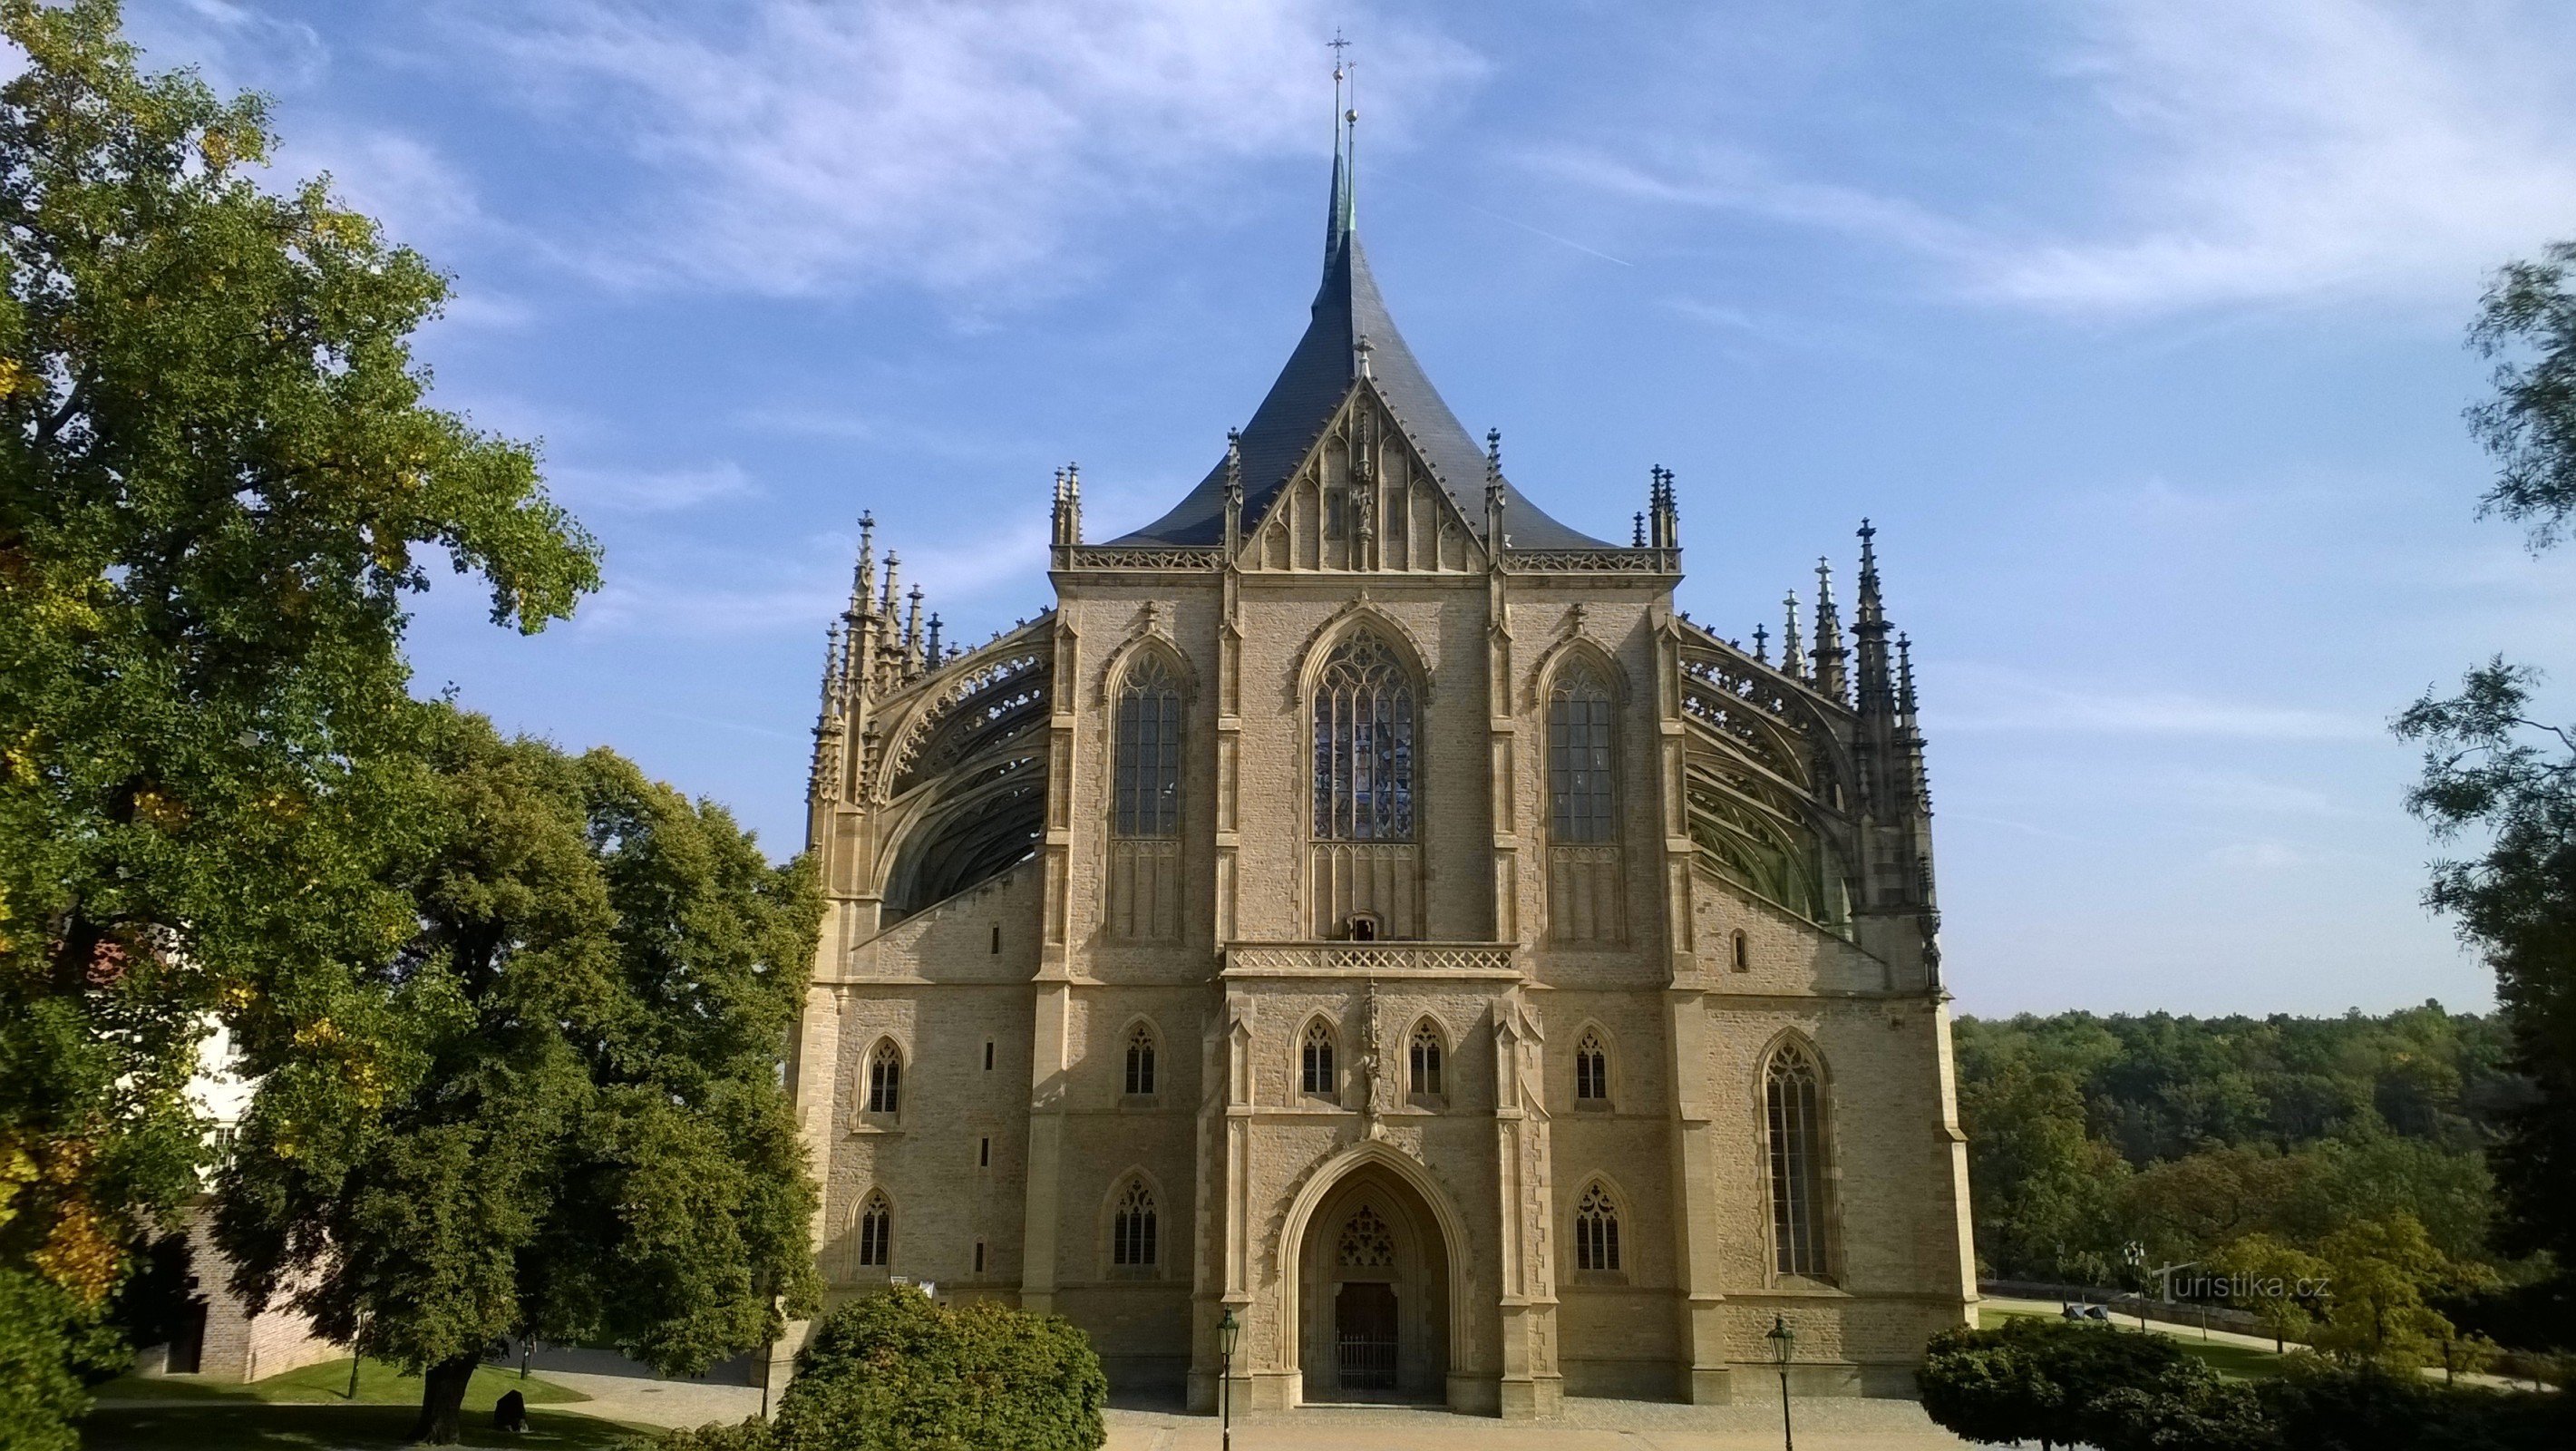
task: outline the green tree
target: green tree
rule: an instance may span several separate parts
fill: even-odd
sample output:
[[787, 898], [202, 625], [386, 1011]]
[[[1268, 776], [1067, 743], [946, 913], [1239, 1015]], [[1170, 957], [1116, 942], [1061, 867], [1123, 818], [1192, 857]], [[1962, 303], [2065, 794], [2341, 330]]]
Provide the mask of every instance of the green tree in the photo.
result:
[[2315, 1321], [2311, 1307], [2320, 1302], [2330, 1283], [2331, 1268], [2326, 1262], [2267, 1234], [2253, 1233], [2231, 1241], [2210, 1258], [2211, 1273], [2232, 1279], [2231, 1298], [2252, 1311], [2265, 1331], [2275, 1337], [2277, 1351], [2285, 1349], [2288, 1339], [2306, 1339]]
[[[273, 142], [258, 98], [219, 99], [191, 74], [140, 75], [111, 0], [0, 0], [0, 34], [24, 61], [0, 89], [0, 1285], [27, 1304], [52, 1285], [70, 1298], [57, 1342], [70, 1366], [137, 1238], [196, 1188], [201, 1144], [183, 1089], [207, 1012], [233, 1017], [255, 1049], [312, 1026], [301, 1005], [347, 961], [376, 959], [408, 933], [409, 903], [384, 885], [383, 859], [417, 813], [408, 678], [399, 649], [406, 595], [425, 586], [427, 557], [487, 581], [495, 620], [537, 630], [597, 583], [595, 549], [545, 496], [530, 452], [429, 406], [407, 339], [447, 296], [439, 275], [313, 183], [280, 195], [259, 184]], [[344, 1034], [340, 1065], [354, 1086], [381, 1072], [365, 1042]], [[0, 1404], [51, 1417], [58, 1397], [0, 1388]], [[40, 1440], [54, 1431], [10, 1423], [0, 1441]]]
[[[531, 1332], [562, 1341], [610, 1341], [663, 1370], [683, 1373], [768, 1341], [817, 1295], [808, 1238], [814, 1199], [779, 1069], [811, 957], [821, 903], [804, 863], [773, 869], [720, 807], [692, 803], [604, 750], [572, 758], [539, 741], [503, 741], [479, 717], [443, 715], [431, 757], [442, 822], [409, 877], [419, 929], [312, 1015], [272, 1059], [219, 1184], [218, 1241], [239, 1266], [233, 1283], [255, 1306], [279, 1298], [312, 1317], [319, 1332], [426, 1376], [418, 1439], [453, 1441], [461, 1395], [479, 1357], [496, 1338]], [[378, 1044], [375, 1080], [354, 1088], [338, 1045], [348, 1035]]]
[[[2532, 1095], [2507, 1119], [2505, 1140], [2492, 1155], [2505, 1207], [2504, 1240], [2515, 1250], [2551, 1250], [2562, 1266], [2576, 1263], [2576, 1148], [2576, 738], [2537, 716], [2530, 701], [2539, 673], [2497, 657], [2467, 674], [2457, 696], [2420, 698], [2395, 723], [2398, 735], [2425, 745], [2423, 772], [2406, 804], [2445, 843], [2474, 828], [2487, 839], [2482, 855], [2436, 863], [2427, 901], [2455, 920], [2463, 937], [2478, 947], [2497, 975], [2499, 1006], [2512, 1031], [2512, 1065], [2530, 1081]], [[2535, 552], [2560, 542], [2576, 501], [2576, 242], [2549, 246], [2539, 260], [2509, 263], [2491, 284], [2470, 335], [2474, 346], [2497, 361], [2494, 396], [2469, 410], [2470, 426], [2500, 464], [2481, 509], [2524, 525]]]
[[2044, 1448], [2084, 1444], [2121, 1451], [2133, 1448], [2190, 1447], [2197, 1451], [2232, 1451], [2266, 1444], [2260, 1414], [2248, 1395], [2220, 1385], [2216, 1373], [2164, 1336], [2024, 1317], [1991, 1329], [1955, 1329], [1933, 1336], [1917, 1379], [1925, 1411], [1938, 1425], [1970, 1441], [1993, 1444], [2038, 1440]]
[[2317, 1348], [2346, 1363], [2372, 1362], [2408, 1370], [2437, 1361], [2442, 1344], [2459, 1338], [2453, 1325], [2428, 1302], [2433, 1295], [2480, 1278], [2476, 1270], [2456, 1264], [2442, 1253], [2412, 1215], [2401, 1212], [2386, 1217], [2353, 1221], [2327, 1236], [2317, 1248], [2329, 1281], [2327, 1316], [2313, 1338]]
[[1985, 1074], [1966, 1077], [1960, 1087], [1961, 1117], [1969, 1142], [1975, 1241], [1979, 1258], [2002, 1274], [2054, 1274], [2065, 1251], [2103, 1242], [2112, 1201], [2127, 1168], [2114, 1149], [2087, 1136], [2082, 1092], [2072, 1074], [2015, 1060]]

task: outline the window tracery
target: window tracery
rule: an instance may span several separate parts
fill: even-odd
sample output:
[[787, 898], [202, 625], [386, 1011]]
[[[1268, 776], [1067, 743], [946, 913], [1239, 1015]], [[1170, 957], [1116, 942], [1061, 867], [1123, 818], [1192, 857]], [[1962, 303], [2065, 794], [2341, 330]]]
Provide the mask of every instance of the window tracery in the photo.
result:
[[1615, 1272], [1621, 1269], [1618, 1214], [1616, 1206], [1604, 1185], [1597, 1179], [1586, 1187], [1576, 1206], [1574, 1233], [1577, 1270], [1587, 1272]]
[[1148, 650], [1129, 669], [1118, 695], [1114, 738], [1113, 833], [1122, 838], [1166, 838], [1178, 835], [1181, 800], [1182, 694], [1165, 658]]
[[1124, 1058], [1124, 1094], [1131, 1097], [1146, 1097], [1156, 1094], [1156, 1040], [1150, 1028], [1141, 1023], [1134, 1026], [1128, 1035]]
[[1314, 691], [1313, 835], [1319, 840], [1412, 841], [1415, 833], [1415, 735], [1416, 689], [1409, 672], [1385, 641], [1365, 631], [1337, 646], [1316, 680]]
[[1373, 1208], [1365, 1205], [1354, 1212], [1343, 1228], [1338, 1243], [1338, 1263], [1342, 1268], [1365, 1269], [1393, 1268], [1395, 1261], [1395, 1246], [1391, 1230]]
[[902, 1059], [899, 1048], [890, 1040], [880, 1042], [872, 1052], [868, 1070], [865, 1109], [868, 1114], [893, 1115], [899, 1112], [901, 1099]]
[[1158, 1221], [1157, 1208], [1151, 1192], [1141, 1180], [1130, 1180], [1116, 1206], [1112, 1227], [1112, 1267], [1127, 1269], [1149, 1268], [1158, 1264]]
[[1585, 844], [1615, 840], [1615, 783], [1612, 765], [1614, 718], [1611, 694], [1588, 663], [1576, 661], [1560, 672], [1550, 694], [1548, 720], [1548, 758], [1551, 840], [1560, 844]]
[[891, 1205], [881, 1191], [872, 1191], [862, 1207], [859, 1219], [857, 1262], [860, 1267], [881, 1268], [890, 1265], [891, 1237]]
[[1442, 1097], [1444, 1072], [1442, 1041], [1431, 1022], [1426, 1019], [1416, 1026], [1409, 1043], [1408, 1090], [1411, 1095], [1430, 1098]]
[[1309, 1095], [1330, 1097], [1336, 1094], [1335, 1063], [1335, 1037], [1329, 1025], [1320, 1018], [1309, 1023], [1302, 1037], [1300, 1057], [1300, 1091]]
[[1608, 1051], [1598, 1030], [1586, 1029], [1578, 1041], [1575, 1050], [1575, 1094], [1578, 1106], [1604, 1107], [1609, 1099]]
[[1826, 1275], [1823, 1191], [1824, 1152], [1818, 1067], [1804, 1046], [1790, 1042], [1775, 1052], [1764, 1074], [1767, 1161], [1777, 1274], [1819, 1277]]

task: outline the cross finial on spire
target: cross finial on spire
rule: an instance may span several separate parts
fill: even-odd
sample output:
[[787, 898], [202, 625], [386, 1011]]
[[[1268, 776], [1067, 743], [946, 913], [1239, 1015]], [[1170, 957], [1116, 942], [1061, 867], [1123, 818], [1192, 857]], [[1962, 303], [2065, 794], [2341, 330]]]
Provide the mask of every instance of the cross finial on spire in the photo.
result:
[[1372, 376], [1370, 360], [1374, 347], [1366, 334], [1361, 332], [1355, 339], [1353, 345], [1355, 371], [1360, 378], [1368, 378]]
[[1758, 623], [1753, 633], [1755, 644], [1754, 656], [1757, 663], [1767, 664], [1767, 647], [1768, 635], [1767, 626]]

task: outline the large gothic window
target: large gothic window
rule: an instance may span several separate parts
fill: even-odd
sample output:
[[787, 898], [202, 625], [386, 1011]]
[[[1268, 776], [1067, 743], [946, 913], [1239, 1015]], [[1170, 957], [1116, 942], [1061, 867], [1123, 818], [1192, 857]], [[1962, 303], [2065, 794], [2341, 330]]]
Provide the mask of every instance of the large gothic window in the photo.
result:
[[1811, 1054], [1795, 1043], [1785, 1045], [1773, 1055], [1765, 1073], [1767, 1161], [1777, 1274], [1820, 1277], [1826, 1275], [1823, 1191], [1823, 1139], [1818, 1068]]
[[902, 1070], [901, 1052], [891, 1040], [880, 1042], [872, 1052], [867, 1074], [865, 1112], [872, 1114], [893, 1115], [899, 1113]]
[[1335, 1042], [1331, 1027], [1320, 1018], [1309, 1023], [1302, 1038], [1300, 1056], [1300, 1087], [1303, 1094], [1327, 1097], [1335, 1096], [1337, 1089], [1335, 1075]]
[[872, 1191], [862, 1207], [858, 1229], [857, 1263], [862, 1267], [882, 1268], [890, 1264], [891, 1242], [891, 1206], [881, 1191]]
[[1129, 670], [1118, 695], [1114, 742], [1114, 834], [1125, 838], [1168, 838], [1178, 834], [1181, 796], [1181, 693], [1164, 658], [1149, 651]]
[[1130, 1181], [1117, 1203], [1112, 1222], [1112, 1263], [1115, 1268], [1130, 1270], [1146, 1269], [1158, 1264], [1158, 1225], [1156, 1205], [1149, 1189], [1140, 1181]]
[[1613, 714], [1611, 693], [1589, 666], [1577, 662], [1560, 673], [1550, 694], [1548, 722], [1548, 767], [1551, 841], [1566, 844], [1600, 843], [1615, 840], [1614, 781], [1612, 766]]
[[1415, 834], [1415, 686], [1390, 646], [1373, 634], [1361, 633], [1340, 645], [1327, 660], [1314, 689], [1313, 835], [1322, 840], [1412, 841]]
[[1621, 1269], [1618, 1212], [1604, 1185], [1595, 1181], [1586, 1187], [1576, 1206], [1574, 1233], [1577, 1270], [1587, 1272], [1615, 1272]]

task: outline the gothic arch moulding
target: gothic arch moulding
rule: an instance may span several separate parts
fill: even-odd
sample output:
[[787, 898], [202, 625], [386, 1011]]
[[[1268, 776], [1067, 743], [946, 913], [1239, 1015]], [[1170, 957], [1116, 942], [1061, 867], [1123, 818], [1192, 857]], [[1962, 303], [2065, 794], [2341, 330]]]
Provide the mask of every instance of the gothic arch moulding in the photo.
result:
[[[1199, 698], [1199, 678], [1196, 666], [1170, 633], [1167, 621], [1159, 614], [1149, 619], [1141, 618], [1130, 634], [1110, 650], [1093, 678], [1091, 695], [1095, 705], [1109, 710], [1137, 661], [1149, 657], [1160, 660], [1170, 672], [1182, 698], [1185, 710]], [[1147, 601], [1149, 609], [1158, 602]]]
[[1590, 667], [1609, 694], [1615, 710], [1624, 716], [1635, 695], [1626, 670], [1611, 651], [1587, 635], [1577, 632], [1563, 635], [1543, 650], [1528, 677], [1528, 709], [1535, 711], [1545, 708], [1562, 672], [1577, 663]]
[[[1176, 1206], [1157, 1176], [1140, 1163], [1129, 1165], [1110, 1178], [1099, 1202], [1095, 1230], [1096, 1260], [1100, 1278], [1167, 1279], [1171, 1277], [1174, 1247], [1192, 1243], [1187, 1217], [1176, 1218]], [[1119, 1216], [1126, 1204], [1130, 1189], [1141, 1188], [1154, 1222], [1151, 1243], [1152, 1257], [1140, 1263], [1117, 1264]]]
[[1464, 1367], [1468, 1332], [1470, 1242], [1465, 1221], [1452, 1197], [1423, 1163], [1383, 1140], [1368, 1140], [1323, 1158], [1307, 1170], [1281, 1219], [1271, 1247], [1273, 1280], [1281, 1287], [1280, 1326], [1289, 1327], [1282, 1339], [1290, 1363], [1280, 1368], [1295, 1371], [1301, 1319], [1299, 1272], [1295, 1260], [1316, 1211], [1351, 1174], [1373, 1167], [1384, 1171], [1421, 1200], [1442, 1238], [1447, 1266], [1447, 1354], [1451, 1373]]
[[1313, 631], [1298, 651], [1287, 704], [1291, 711], [1301, 710], [1311, 698], [1317, 680], [1335, 651], [1356, 635], [1366, 631], [1387, 645], [1412, 679], [1417, 710], [1427, 717], [1433, 698], [1432, 655], [1411, 630], [1363, 594], [1343, 606]]

